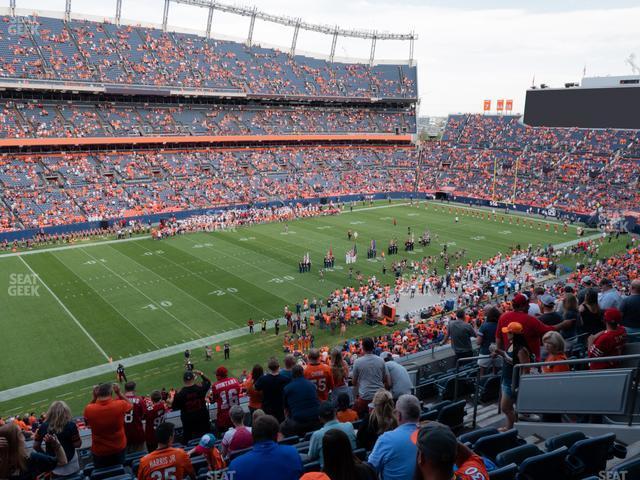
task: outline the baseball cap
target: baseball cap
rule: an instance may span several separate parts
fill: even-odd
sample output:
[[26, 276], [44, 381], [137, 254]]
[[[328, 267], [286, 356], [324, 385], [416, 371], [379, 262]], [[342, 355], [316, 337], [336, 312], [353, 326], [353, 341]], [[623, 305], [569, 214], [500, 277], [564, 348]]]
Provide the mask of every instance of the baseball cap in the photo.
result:
[[216, 369], [216, 377], [219, 377], [224, 378], [228, 376], [228, 371], [226, 367], [222, 366], [221, 366]]
[[380, 358], [381, 358], [386, 361], [387, 359], [392, 360], [393, 358], [393, 356], [391, 352], [385, 351], [380, 354]]
[[194, 379], [195, 377], [194, 373], [191, 371], [185, 371], [183, 375], [183, 380], [186, 381], [190, 381]]
[[437, 422], [431, 422], [413, 433], [411, 438], [425, 459], [432, 461], [438, 464], [454, 463], [457, 454], [458, 440], [449, 427]]
[[550, 306], [555, 305], [556, 300], [553, 296], [549, 294], [544, 294], [540, 299], [541, 303], [546, 306]]
[[201, 438], [198, 444], [200, 447], [209, 449], [214, 447], [216, 440], [214, 435], [210, 434], [204, 434]]
[[524, 329], [521, 323], [517, 322], [512, 322], [507, 325], [507, 326], [502, 328], [502, 332], [504, 333], [521, 334], [523, 333]]
[[520, 308], [528, 305], [529, 302], [526, 296], [522, 294], [516, 294], [512, 300], [512, 304], [514, 308]]
[[592, 284], [593, 282], [591, 277], [590, 276], [586, 276], [582, 278], [581, 282], [584, 284]]
[[604, 311], [604, 321], [607, 323], [614, 323], [619, 324], [622, 320], [622, 315], [620, 311], [616, 308], [609, 308]]

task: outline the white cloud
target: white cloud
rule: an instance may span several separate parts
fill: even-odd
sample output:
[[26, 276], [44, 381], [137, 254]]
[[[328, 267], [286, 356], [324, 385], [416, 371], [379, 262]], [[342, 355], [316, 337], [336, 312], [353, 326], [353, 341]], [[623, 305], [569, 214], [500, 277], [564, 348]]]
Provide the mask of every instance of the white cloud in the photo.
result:
[[[398, 2], [375, 0], [325, 0], [321, 2], [305, 2], [290, 0], [255, 0], [241, 5], [255, 5], [264, 11], [302, 18], [308, 21], [348, 27], [404, 32], [414, 30], [420, 36], [415, 52], [419, 68], [419, 86], [422, 114], [439, 115], [461, 111], [480, 111], [484, 98], [513, 98], [515, 111], [524, 111], [524, 93], [535, 73], [536, 82], [560, 86], [565, 82], [580, 80], [585, 64], [589, 75], [630, 73], [623, 60], [632, 52], [640, 53], [640, 38], [637, 34], [640, 23], [640, 7], [552, 11], [526, 9], [528, 2], [508, 2], [515, 7], [495, 9], [428, 7], [428, 1]], [[123, 0], [125, 16], [143, 21], [160, 21], [163, 0]], [[191, 7], [172, 5], [170, 23], [185, 27], [204, 29], [207, 11]], [[289, 47], [291, 40], [292, 29], [258, 22], [254, 39]], [[246, 36], [248, 20], [218, 13], [214, 16], [214, 31], [238, 37]], [[115, 0], [73, 0], [73, 10], [103, 15], [115, 9]], [[365, 58], [369, 55], [369, 42], [342, 39], [338, 44], [337, 54]], [[298, 50], [328, 52], [330, 40], [317, 35], [300, 33]], [[378, 42], [377, 58], [407, 58], [409, 46], [396, 42]], [[18, 0], [18, 5], [32, 8], [62, 10], [65, 0]]]

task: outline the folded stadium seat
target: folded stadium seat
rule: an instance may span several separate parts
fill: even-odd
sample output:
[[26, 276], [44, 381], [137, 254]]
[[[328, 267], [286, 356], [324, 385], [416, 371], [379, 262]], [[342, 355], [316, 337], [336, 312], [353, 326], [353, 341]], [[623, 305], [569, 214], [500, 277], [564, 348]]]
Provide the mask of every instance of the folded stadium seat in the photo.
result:
[[465, 408], [466, 404], [466, 400], [461, 400], [445, 406], [441, 409], [437, 418], [437, 421], [450, 427], [454, 432], [462, 428], [464, 424], [464, 419], [466, 412]]
[[313, 462], [307, 463], [303, 465], [304, 473], [311, 472], [320, 472], [321, 470], [321, 466], [319, 461], [315, 461]]
[[306, 441], [310, 441], [311, 437], [314, 432], [307, 432], [305, 435], [304, 439], [302, 440]]
[[479, 401], [483, 403], [487, 403], [492, 402], [498, 399], [500, 391], [501, 385], [501, 375], [486, 375], [488, 376], [481, 377], [478, 390], [479, 397]]
[[136, 459], [138, 460], [134, 460], [131, 465], [131, 470], [134, 476], [137, 476], [138, 469], [140, 464], [140, 459]]
[[112, 477], [120, 476], [125, 474], [124, 466], [118, 465], [116, 466], [93, 469], [90, 475], [91, 480], [103, 480]]
[[557, 449], [563, 446], [569, 448], [578, 441], [583, 440], [587, 438], [585, 434], [579, 431], [571, 431], [548, 438], [545, 442], [545, 447], [547, 451], [552, 451]]
[[304, 441], [292, 446], [301, 454], [307, 454], [310, 446], [310, 441]]
[[[626, 479], [640, 479], [640, 455], [619, 464], [612, 468], [611, 471], [621, 474], [626, 471]], [[618, 476], [621, 477], [621, 475]]]
[[496, 456], [496, 464], [499, 466], [505, 466], [513, 463], [519, 465], [528, 458], [542, 454], [544, 452], [534, 445], [530, 444], [526, 444], [508, 450], [501, 453]]
[[130, 466], [132, 465], [133, 461], [141, 459], [141, 458], [147, 454], [146, 450], [141, 452], [138, 452], [127, 454], [125, 458], [124, 465], [126, 466]]
[[459, 436], [458, 439], [463, 444], [473, 445], [479, 438], [490, 435], [494, 435], [500, 433], [498, 429], [494, 427], [487, 427], [485, 428], [477, 429]]
[[126, 474], [125, 472], [125, 474], [109, 477], [108, 477], [104, 480], [133, 480], [133, 478], [130, 474]]
[[514, 480], [518, 471], [518, 466], [515, 464], [511, 464], [505, 466], [489, 472], [489, 480]]
[[606, 470], [607, 461], [613, 457], [622, 458], [626, 458], [626, 448], [619, 444], [615, 444], [615, 433], [610, 433], [599, 436], [577, 441], [569, 449], [568, 456], [568, 460], [571, 464], [580, 465], [580, 473], [585, 476], [592, 475], [598, 475], [599, 472]]
[[365, 449], [364, 448], [360, 448], [353, 451], [353, 455], [355, 456], [362, 461], [366, 461], [367, 459], [367, 453]]
[[284, 445], [293, 445], [297, 444], [300, 440], [301, 439], [297, 436], [292, 436], [284, 438], [282, 440], [278, 441], [279, 444]]
[[360, 419], [352, 423], [353, 429], [357, 431], [363, 424], [363, 419]]
[[192, 464], [195, 472], [198, 473], [200, 469], [208, 469], [208, 465], [205, 457], [203, 456], [196, 456], [191, 459]]
[[497, 455], [516, 446], [525, 445], [525, 441], [519, 438], [517, 430], [511, 428], [511, 430], [481, 437], [473, 444], [473, 450], [480, 455], [486, 457], [495, 462]]
[[568, 451], [566, 447], [562, 447], [552, 452], [549, 452], [529, 458], [523, 461], [519, 468], [519, 472], [516, 477], [517, 480], [568, 480], [572, 477], [568, 472], [567, 465], [565, 459], [567, 455]]
[[92, 463], [87, 463], [83, 469], [83, 472], [84, 476], [90, 476], [92, 472], [94, 469], [94, 464]]
[[428, 411], [423, 411], [419, 417], [419, 421], [420, 423], [428, 421], [436, 421], [440, 412], [437, 410], [430, 410]]
[[243, 449], [232, 452], [229, 456], [229, 459], [230, 461], [245, 453], [246, 453], [252, 450], [252, 447], [248, 447], [248, 448]]
[[446, 400], [435, 403], [429, 407], [427, 407], [423, 408], [423, 411], [438, 411], [438, 412], [444, 407], [452, 403], [452, 401], [450, 400]]
[[[447, 377], [440, 379], [436, 382], [439, 398], [443, 400], [454, 400], [456, 377], [454, 374], [453, 376]], [[458, 389], [458, 396], [468, 395], [474, 391], [473, 383], [462, 372], [457, 375]]]

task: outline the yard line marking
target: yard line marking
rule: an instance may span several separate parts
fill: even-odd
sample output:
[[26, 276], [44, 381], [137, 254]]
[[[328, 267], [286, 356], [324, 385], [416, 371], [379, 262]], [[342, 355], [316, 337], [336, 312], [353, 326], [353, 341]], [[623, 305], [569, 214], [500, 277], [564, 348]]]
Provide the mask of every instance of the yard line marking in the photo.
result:
[[98, 350], [105, 358], [107, 360], [109, 360], [109, 356], [107, 354], [104, 350], [84, 327], [67, 307], [58, 297], [44, 281], [31, 267], [21, 256], [17, 256], [22, 262], [29, 270], [41, 283], [45, 288], [63, 309], [67, 314], [76, 324], [81, 330], [85, 334]]
[[[194, 330], [169, 311], [158, 302], [157, 302], [147, 295], [142, 291], [116, 272], [111, 269], [105, 263], [99, 262], [102, 266], [114, 275], [133, 288], [153, 303], [158, 303], [158, 308], [166, 313], [173, 318], [187, 329], [197, 336], [199, 336], [198, 332]], [[91, 258], [95, 260], [96, 258], [92, 255], [83, 249], [80, 250]], [[155, 343], [151, 342], [156, 346]]]
[[[126, 321], [156, 348], [160, 347], [154, 342], [138, 327], [115, 305], [105, 297], [99, 293], [98, 289], [93, 287], [91, 284], [85, 282], [85, 285], [90, 289], [107, 304], [122, 318]], [[61, 261], [55, 253], [52, 255], [60, 261]], [[74, 275], [78, 275], [75, 272], [71, 271]], [[109, 291], [113, 290], [110, 287]], [[104, 292], [105, 290], [101, 290]]]
[[[210, 285], [217, 288], [223, 288], [222, 286], [210, 280], [194, 271], [189, 270], [179, 263], [171, 259], [169, 255], [163, 259], [169, 262], [188, 272], [189, 276], [196, 276], [200, 278]], [[270, 317], [271, 314], [263, 310], [245, 299], [240, 295], [232, 293], [230, 294], [238, 300]], [[210, 310], [226, 319], [235, 327], [237, 324], [221, 313], [186, 292], [190, 296]], [[161, 278], [163, 278], [155, 272], [144, 265], [140, 264], [155, 275]], [[142, 245], [136, 245], [148, 251], [151, 251]], [[208, 263], [204, 260], [198, 260], [204, 263]], [[186, 277], [188, 275], [182, 275], [182, 277]], [[140, 263], [136, 260], [133, 260], [137, 263]], [[182, 290], [179, 286], [178, 288]]]

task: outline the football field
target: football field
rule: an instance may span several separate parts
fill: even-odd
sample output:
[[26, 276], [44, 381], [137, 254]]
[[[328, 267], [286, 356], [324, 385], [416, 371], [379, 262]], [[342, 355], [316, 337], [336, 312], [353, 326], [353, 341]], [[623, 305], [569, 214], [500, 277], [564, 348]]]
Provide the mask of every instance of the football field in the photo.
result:
[[[0, 391], [118, 360], [156, 351], [227, 332], [235, 359], [248, 369], [257, 361], [264, 363], [270, 355], [282, 356], [281, 339], [246, 336], [246, 322], [282, 317], [284, 305], [292, 306], [306, 298], [326, 298], [328, 292], [351, 283], [344, 261], [345, 252], [354, 245], [347, 238], [347, 230], [358, 231], [358, 260], [353, 270], [382, 278], [382, 259], [366, 260], [366, 251], [372, 238], [376, 240], [379, 253], [386, 249], [389, 239], [398, 238], [401, 253], [386, 259], [388, 271], [383, 281], [393, 283], [390, 262], [404, 258], [416, 260], [428, 255], [438, 255], [445, 243], [451, 253], [464, 249], [468, 252], [462, 262], [490, 257], [517, 244], [555, 244], [576, 239], [574, 227], [567, 234], [541, 228], [515, 223], [515, 216], [498, 214], [497, 221], [474, 217], [461, 207], [457, 224], [449, 206], [380, 202], [337, 215], [292, 221], [286, 232], [282, 223], [261, 225], [213, 233], [193, 233], [159, 241], [146, 238], [45, 249], [23, 255], [0, 255], [0, 298], [3, 307], [0, 324], [3, 335], [3, 353], [0, 368]], [[0, 415], [11, 409], [42, 409], [36, 404], [89, 388], [94, 378], [39, 395], [13, 399], [0, 403]], [[166, 378], [165, 366], [169, 365], [174, 386], [179, 382], [180, 356], [175, 354], [129, 370], [145, 377], [150, 388]], [[409, 226], [417, 239], [427, 227], [433, 236], [431, 246], [406, 253], [402, 248]], [[317, 270], [330, 247], [336, 257], [336, 266], [321, 279]], [[307, 251], [314, 265], [311, 273], [299, 274], [297, 263]], [[365, 334], [367, 327], [358, 327], [347, 334]], [[332, 343], [320, 334], [319, 340]]]

